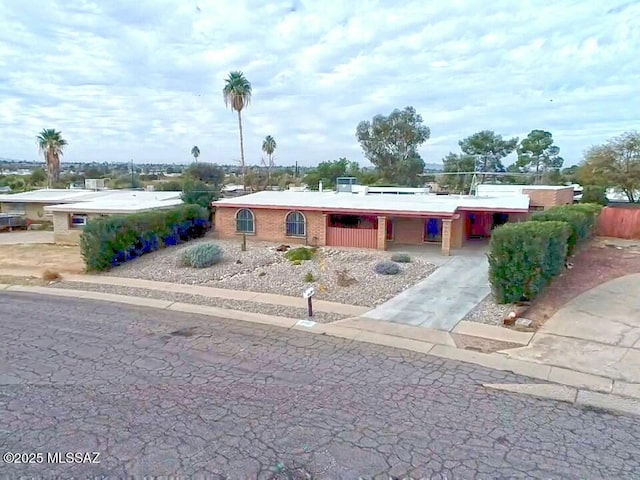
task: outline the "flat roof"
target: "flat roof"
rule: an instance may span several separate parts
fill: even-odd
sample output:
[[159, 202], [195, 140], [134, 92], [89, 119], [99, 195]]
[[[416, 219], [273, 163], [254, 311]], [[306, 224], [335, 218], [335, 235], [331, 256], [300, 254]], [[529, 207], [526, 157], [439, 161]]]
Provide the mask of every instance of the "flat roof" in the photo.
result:
[[481, 190], [506, 191], [536, 190], [560, 190], [569, 188], [573, 189], [575, 187], [572, 185], [569, 186], [565, 185], [558, 186], [556, 185], [536, 185], [514, 184], [479, 184], [477, 189]]
[[98, 191], [82, 189], [42, 189], [25, 192], [10, 194], [4, 194], [0, 195], [0, 202], [9, 203], [65, 203], [78, 201], [84, 198], [89, 199], [104, 195], [107, 191]]
[[163, 192], [133, 191], [110, 191], [109, 195], [98, 197], [88, 201], [84, 201], [55, 205], [45, 206], [45, 211], [50, 212], [83, 213], [90, 213], [121, 214], [133, 213], [155, 209], [166, 208], [179, 205], [183, 203], [181, 197], [182, 192], [173, 191]]
[[265, 191], [234, 198], [227, 198], [212, 203], [214, 207], [295, 209], [308, 210], [374, 212], [418, 215], [432, 213], [453, 215], [458, 209], [474, 210], [517, 211], [529, 211], [529, 197], [525, 195], [515, 195], [504, 197], [485, 197], [454, 195], [420, 194], [412, 195], [385, 195], [377, 194], [369, 195], [348, 193], [320, 192]]

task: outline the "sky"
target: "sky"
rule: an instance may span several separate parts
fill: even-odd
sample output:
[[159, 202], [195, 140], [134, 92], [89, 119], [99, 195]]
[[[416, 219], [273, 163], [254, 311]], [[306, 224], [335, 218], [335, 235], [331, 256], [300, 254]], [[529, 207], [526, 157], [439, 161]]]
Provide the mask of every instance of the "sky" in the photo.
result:
[[69, 143], [62, 161], [190, 162], [191, 146], [199, 145], [202, 161], [230, 164], [240, 159], [237, 117], [223, 102], [222, 89], [229, 71], [242, 70], [253, 86], [252, 102], [242, 113], [247, 164], [260, 164], [262, 139], [269, 134], [277, 140], [276, 163], [310, 165], [341, 157], [367, 164], [354, 133], [359, 122], [412, 104], [431, 129], [431, 137], [419, 151], [426, 163], [439, 163], [449, 151], [459, 152], [458, 141], [480, 130], [492, 130], [506, 137], [524, 137], [532, 128], [551, 131], [567, 166], [579, 162], [585, 149], [629, 130], [640, 129], [640, 0], [522, 1], [440, 0], [288, 0], [272, 2], [257, 0], [0, 0], [0, 157], [33, 160], [39, 159], [35, 136], [44, 128], [56, 128]]

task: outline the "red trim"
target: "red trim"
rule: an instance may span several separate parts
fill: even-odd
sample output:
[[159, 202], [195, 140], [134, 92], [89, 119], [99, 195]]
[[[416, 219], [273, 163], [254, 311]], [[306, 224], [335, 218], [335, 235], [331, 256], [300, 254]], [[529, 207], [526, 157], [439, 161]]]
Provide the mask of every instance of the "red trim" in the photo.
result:
[[248, 204], [235, 204], [231, 205], [217, 204], [213, 203], [212, 205], [217, 208], [251, 209], [254, 210], [285, 210], [289, 211], [293, 209], [300, 212], [311, 211], [316, 211], [328, 214], [334, 213], [339, 214], [353, 214], [377, 216], [387, 216], [391, 215], [407, 217], [431, 217], [452, 218], [456, 215], [454, 213], [438, 212], [430, 212], [422, 211], [422, 212], [394, 210], [385, 211], [365, 210], [344, 208], [346, 209], [334, 208], [330, 209], [315, 207], [281, 206], [260, 206]]

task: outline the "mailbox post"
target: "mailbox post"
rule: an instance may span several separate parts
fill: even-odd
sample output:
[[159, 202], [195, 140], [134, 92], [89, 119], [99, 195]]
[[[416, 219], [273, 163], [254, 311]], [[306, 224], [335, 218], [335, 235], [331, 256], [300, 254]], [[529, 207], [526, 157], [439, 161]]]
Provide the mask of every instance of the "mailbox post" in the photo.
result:
[[312, 298], [315, 294], [315, 289], [312, 287], [307, 288], [303, 293], [303, 298], [307, 298], [308, 308], [308, 315], [310, 318], [313, 317], [313, 313]]

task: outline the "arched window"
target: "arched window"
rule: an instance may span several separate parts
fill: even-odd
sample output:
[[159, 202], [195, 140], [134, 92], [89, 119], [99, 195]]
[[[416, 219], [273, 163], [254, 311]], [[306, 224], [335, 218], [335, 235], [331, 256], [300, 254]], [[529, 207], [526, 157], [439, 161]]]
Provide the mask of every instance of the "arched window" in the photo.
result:
[[236, 233], [255, 233], [255, 220], [254, 215], [252, 211], [248, 209], [240, 209], [236, 214]]
[[286, 236], [299, 236], [304, 237], [306, 234], [306, 220], [304, 215], [301, 212], [293, 211], [288, 213], [285, 219], [286, 227]]

